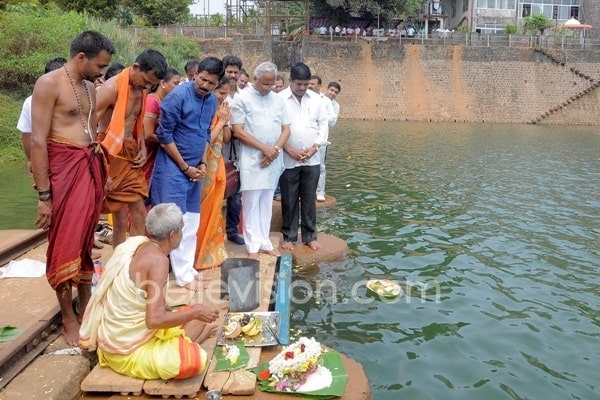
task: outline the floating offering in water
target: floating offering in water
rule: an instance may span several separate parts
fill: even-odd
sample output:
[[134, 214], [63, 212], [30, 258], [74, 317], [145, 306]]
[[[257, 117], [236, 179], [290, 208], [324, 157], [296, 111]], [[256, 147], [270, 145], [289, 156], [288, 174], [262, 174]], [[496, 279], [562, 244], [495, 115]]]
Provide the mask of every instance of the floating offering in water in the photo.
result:
[[396, 283], [390, 280], [384, 279], [375, 279], [373, 280], [369, 280], [366, 285], [369, 290], [382, 297], [391, 298], [398, 296], [400, 294], [401, 290], [400, 286]]

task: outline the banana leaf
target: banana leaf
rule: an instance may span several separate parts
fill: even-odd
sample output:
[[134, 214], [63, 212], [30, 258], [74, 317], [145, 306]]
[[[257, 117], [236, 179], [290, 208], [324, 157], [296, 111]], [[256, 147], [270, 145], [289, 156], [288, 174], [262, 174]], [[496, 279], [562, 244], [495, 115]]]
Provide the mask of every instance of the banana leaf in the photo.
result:
[[214, 371], [232, 371], [243, 368], [246, 366], [250, 359], [249, 354], [243, 342], [239, 341], [232, 344], [240, 349], [240, 354], [236, 362], [232, 364], [231, 361], [226, 358], [223, 353], [224, 351], [224, 346], [219, 347], [215, 350], [214, 354], [217, 361], [215, 366]]
[[24, 331], [21, 329], [15, 328], [17, 327], [6, 325], [8, 326], [0, 327], [0, 342], [6, 342], [14, 340], [17, 337]]

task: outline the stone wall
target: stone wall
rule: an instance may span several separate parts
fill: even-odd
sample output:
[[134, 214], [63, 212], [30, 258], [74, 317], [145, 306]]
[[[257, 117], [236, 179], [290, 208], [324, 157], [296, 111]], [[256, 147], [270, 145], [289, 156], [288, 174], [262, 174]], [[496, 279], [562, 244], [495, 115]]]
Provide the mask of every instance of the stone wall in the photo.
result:
[[430, 46], [417, 44], [375, 43], [361, 41], [357, 43], [315, 42], [305, 41], [299, 49], [297, 43], [290, 42], [288, 50], [285, 43], [275, 43], [268, 49], [261, 41], [237, 43], [235, 39], [228, 45], [212, 42], [201, 43], [201, 49], [221, 56], [231, 52], [241, 57], [249, 73], [261, 61], [274, 59], [282, 70], [289, 68], [290, 62], [285, 62], [286, 57], [297, 58], [299, 54], [313, 72], [322, 76], [325, 87], [328, 81], [338, 81], [343, 88], [338, 100], [341, 106], [341, 118], [358, 119], [424, 121], [575, 124], [596, 125], [600, 123], [600, 88], [595, 88], [583, 94], [596, 81], [600, 80], [600, 53], [588, 50], [553, 50], [555, 60], [565, 61], [565, 66], [532, 48], [498, 47]]

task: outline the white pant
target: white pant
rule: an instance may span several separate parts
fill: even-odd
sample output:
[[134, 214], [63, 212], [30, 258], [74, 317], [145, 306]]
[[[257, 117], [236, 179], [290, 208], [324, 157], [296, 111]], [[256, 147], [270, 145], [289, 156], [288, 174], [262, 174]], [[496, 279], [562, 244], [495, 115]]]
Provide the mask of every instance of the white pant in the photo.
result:
[[320, 159], [320, 174], [316, 192], [318, 196], [320, 195], [325, 196], [326, 174], [326, 169], [325, 162], [327, 147], [326, 145], [321, 145], [318, 150]]
[[196, 249], [196, 237], [200, 221], [200, 214], [188, 212], [182, 215], [184, 224], [182, 231], [182, 239], [178, 247], [170, 252], [170, 258], [172, 270], [178, 285], [183, 286], [193, 281], [198, 273], [194, 267], [194, 261]]
[[257, 253], [261, 250], [273, 250], [273, 246], [270, 240], [270, 230], [274, 189], [264, 189], [262, 190], [248, 190], [242, 191], [243, 228], [243, 236], [248, 253]]

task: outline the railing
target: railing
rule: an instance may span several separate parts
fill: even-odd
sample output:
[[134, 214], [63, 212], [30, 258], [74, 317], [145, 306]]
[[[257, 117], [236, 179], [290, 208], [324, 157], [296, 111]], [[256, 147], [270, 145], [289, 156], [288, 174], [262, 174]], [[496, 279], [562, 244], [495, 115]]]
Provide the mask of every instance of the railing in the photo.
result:
[[[364, 36], [360, 35], [344, 36], [337, 36], [313, 34], [304, 38], [312, 42], [330, 41], [335, 42], [351, 42], [366, 41], [374, 43], [400, 43], [405, 44], [409, 43], [427, 45], [457, 45], [479, 47], [513, 47], [569, 49], [579, 49], [600, 50], [600, 39], [594, 39], [575, 37], [562, 37], [550, 35], [508, 35], [500, 33], [494, 34], [464, 33], [458, 32], [435, 32], [427, 37], [416, 37]], [[263, 26], [219, 27], [187, 26], [169, 26], [167, 27], [156, 27], [155, 29], [166, 34], [206, 39], [227, 38], [235, 36], [245, 40], [263, 40], [266, 36]], [[290, 37], [282, 37], [278, 35], [271, 35], [272, 40], [289, 40]], [[131, 27], [138, 35], [143, 28], [136, 27]]]
[[593, 39], [574, 37], [562, 37], [546, 35], [539, 36], [525, 35], [487, 34], [452, 32], [450, 33], [435, 33], [426, 38], [424, 37], [395, 37], [385, 36], [381, 37], [363, 36], [349, 36], [311, 35], [309, 40], [314, 41], [355, 42], [362, 41], [366, 41], [374, 43], [395, 43], [393, 42], [404, 44], [410, 43], [428, 45], [457, 45], [479, 47], [517, 47], [540, 48], [581, 49], [600, 49], [600, 39]]

